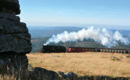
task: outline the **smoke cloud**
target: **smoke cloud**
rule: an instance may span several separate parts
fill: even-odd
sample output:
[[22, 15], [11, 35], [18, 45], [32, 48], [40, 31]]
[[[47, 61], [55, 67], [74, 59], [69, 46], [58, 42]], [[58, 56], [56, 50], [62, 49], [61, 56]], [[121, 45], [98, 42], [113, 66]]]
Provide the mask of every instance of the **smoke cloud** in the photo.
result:
[[105, 46], [109, 47], [116, 46], [120, 40], [121, 43], [128, 44], [128, 39], [123, 37], [120, 33], [119, 31], [115, 31], [115, 32], [110, 31], [105, 28], [101, 28], [103, 29], [99, 28], [89, 27], [90, 28], [85, 29], [87, 28], [84, 28], [76, 32], [69, 32], [65, 31], [62, 33], [55, 35], [54, 35], [43, 45], [47, 45], [51, 43], [57, 43], [61, 42], [65, 43], [66, 42], [77, 41], [81, 41], [89, 39], [92, 39], [97, 42], [100, 43]]

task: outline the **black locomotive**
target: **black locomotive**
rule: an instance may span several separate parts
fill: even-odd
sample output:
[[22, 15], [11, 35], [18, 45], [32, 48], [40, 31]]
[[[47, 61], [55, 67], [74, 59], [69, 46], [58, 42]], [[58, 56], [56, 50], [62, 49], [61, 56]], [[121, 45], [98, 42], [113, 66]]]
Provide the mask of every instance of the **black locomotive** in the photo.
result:
[[41, 52], [46, 53], [57, 53], [66, 52], [66, 48], [64, 46], [60, 46], [48, 45], [44, 45], [41, 51]]

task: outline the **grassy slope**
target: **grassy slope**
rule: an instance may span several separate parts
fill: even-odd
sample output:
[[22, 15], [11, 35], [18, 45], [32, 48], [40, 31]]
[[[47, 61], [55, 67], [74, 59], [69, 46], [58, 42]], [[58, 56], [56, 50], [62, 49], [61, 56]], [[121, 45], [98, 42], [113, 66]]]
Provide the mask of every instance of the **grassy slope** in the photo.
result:
[[63, 54], [65, 53], [59, 54], [43, 54], [39, 53], [33, 54], [28, 54], [29, 62], [34, 67], [40, 67], [45, 68], [51, 70], [58, 71], [69, 72], [71, 71], [77, 73], [79, 75], [104, 75], [118, 77], [122, 76], [123, 77], [130, 77], [130, 55], [123, 54], [119, 54], [105, 53], [106, 54], [100, 53], [95, 53], [85, 52], [87, 53], [75, 54], [69, 53]]

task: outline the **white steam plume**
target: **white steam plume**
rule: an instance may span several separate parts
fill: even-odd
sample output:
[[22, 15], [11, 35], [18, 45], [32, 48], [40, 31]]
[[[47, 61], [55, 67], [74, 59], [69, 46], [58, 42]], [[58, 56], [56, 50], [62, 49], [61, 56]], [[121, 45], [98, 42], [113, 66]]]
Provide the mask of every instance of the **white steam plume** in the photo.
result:
[[125, 44], [128, 44], [128, 39], [124, 38], [118, 31], [113, 32], [106, 30], [108, 29], [102, 28], [103, 29], [91, 27], [87, 29], [84, 28], [80, 30], [77, 32], [70, 32], [70, 33], [66, 31], [65, 31], [62, 33], [55, 35], [54, 35], [43, 45], [47, 45], [51, 43], [57, 43], [62, 42], [64, 43], [70, 41], [78, 41], [78, 40], [82, 41], [86, 39], [93, 39], [95, 41], [100, 43], [105, 46], [110, 47], [114, 46], [118, 44], [118, 40], [119, 41]]

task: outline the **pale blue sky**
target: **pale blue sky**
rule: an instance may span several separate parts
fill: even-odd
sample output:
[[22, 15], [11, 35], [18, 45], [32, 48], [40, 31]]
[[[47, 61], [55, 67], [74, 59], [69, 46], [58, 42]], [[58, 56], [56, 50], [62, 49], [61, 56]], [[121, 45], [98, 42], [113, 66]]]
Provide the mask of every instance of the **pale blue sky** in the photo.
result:
[[130, 0], [20, 0], [21, 9], [22, 11], [20, 15], [21, 19], [29, 25], [36, 26], [58, 26], [56, 25], [65, 26], [69, 25], [74, 26], [84, 26], [87, 24], [97, 24], [114, 25], [123, 25], [127, 26], [130, 25]]

